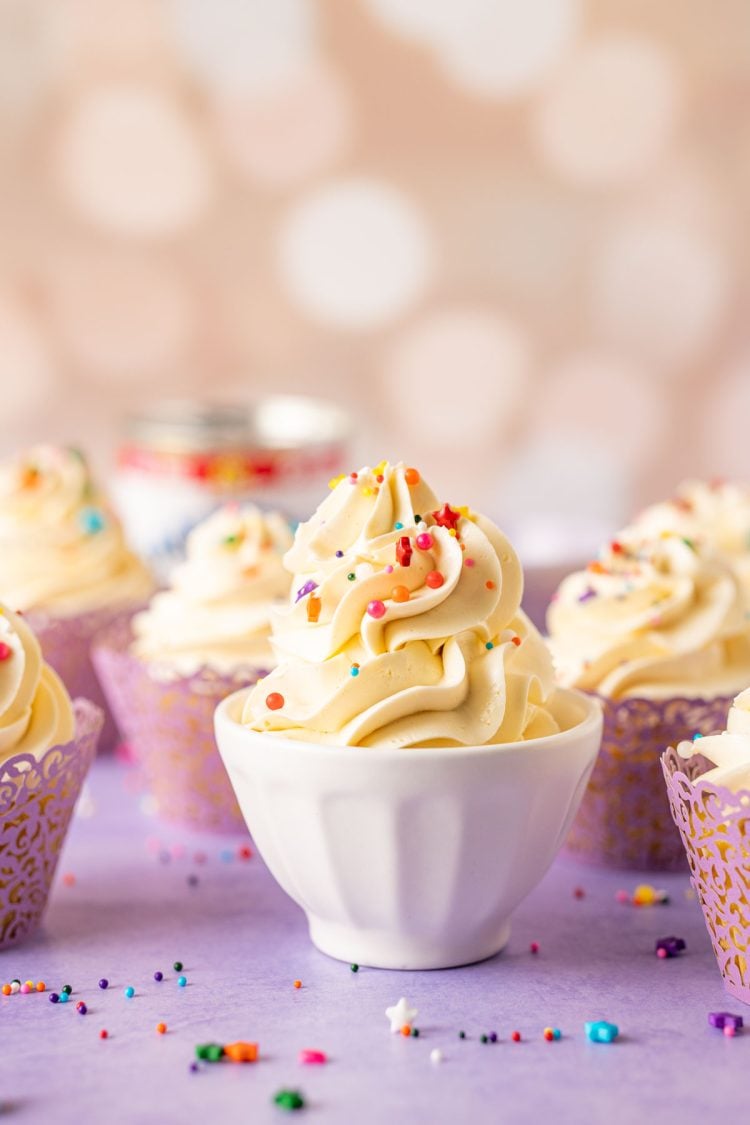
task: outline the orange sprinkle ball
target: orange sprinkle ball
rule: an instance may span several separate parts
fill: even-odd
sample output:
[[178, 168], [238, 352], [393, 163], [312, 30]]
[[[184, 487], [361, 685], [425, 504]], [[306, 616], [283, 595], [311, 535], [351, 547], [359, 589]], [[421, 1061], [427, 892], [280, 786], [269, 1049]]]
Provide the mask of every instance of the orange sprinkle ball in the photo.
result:
[[239, 1041], [224, 1046], [224, 1055], [234, 1062], [255, 1062], [258, 1057], [258, 1044], [247, 1042]]
[[303, 986], [301, 980], [297, 979], [293, 982], [295, 989], [299, 989]]
[[401, 1027], [401, 1032], [402, 1036], [407, 1037], [411, 1036], [411, 1028], [407, 1023]]
[[400, 603], [406, 602], [410, 600], [410, 592], [408, 588], [402, 585], [399, 585], [394, 587], [391, 593], [392, 600], [395, 602]]
[[607, 572], [606, 568], [599, 561], [594, 561], [588, 564], [587, 569], [589, 572], [597, 574], [606, 574]]
[[491, 580], [487, 580], [485, 584], [486, 588], [489, 590], [491, 590], [495, 588], [495, 583]]
[[285, 700], [282, 694], [275, 692], [271, 692], [266, 698], [266, 705], [269, 710], [277, 710], [283, 708]]
[[520, 646], [522, 642], [522, 640], [520, 636], [515, 636], [511, 638], [512, 642], [515, 646]]
[[1, 991], [4, 996], [9, 996], [11, 993], [11, 989], [10, 984], [6, 983], [2, 985]]
[[167, 1026], [165, 1022], [161, 1022], [156, 1025], [156, 1031], [161, 1035], [165, 1034], [167, 1030]]
[[425, 584], [432, 589], [440, 588], [444, 583], [444, 576], [438, 571], [430, 571], [425, 578]]
[[419, 471], [412, 467], [406, 469], [404, 476], [407, 485], [411, 486], [415, 486], [420, 483], [421, 477]]
[[39, 981], [36, 985], [36, 991], [40, 992], [44, 992], [46, 988], [45, 982]]

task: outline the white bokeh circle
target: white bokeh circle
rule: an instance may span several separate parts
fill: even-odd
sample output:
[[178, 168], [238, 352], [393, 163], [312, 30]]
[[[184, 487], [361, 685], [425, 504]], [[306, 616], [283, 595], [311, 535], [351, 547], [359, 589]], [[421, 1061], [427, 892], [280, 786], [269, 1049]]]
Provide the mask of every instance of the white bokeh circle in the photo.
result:
[[25, 420], [44, 409], [55, 389], [56, 373], [53, 361], [40, 327], [31, 312], [10, 292], [0, 292], [0, 386], [2, 390], [2, 410], [4, 426]]
[[212, 190], [212, 173], [189, 119], [178, 104], [159, 88], [126, 82], [103, 85], [83, 96], [64, 118], [56, 152], [56, 174], [66, 198], [83, 218], [118, 234], [145, 236], [172, 234], [196, 219], [207, 205]]
[[590, 351], [569, 355], [547, 371], [535, 401], [533, 413], [535, 432], [552, 436], [562, 432], [569, 435], [580, 434], [584, 441], [594, 433], [617, 453], [631, 472], [635, 472], [645, 458], [656, 455], [667, 421], [667, 400], [663, 382], [641, 367], [619, 356]]
[[378, 327], [404, 312], [423, 293], [432, 275], [435, 255], [431, 235], [424, 215], [406, 194], [385, 181], [361, 177], [334, 181], [300, 199], [285, 216], [279, 233], [278, 262], [281, 282], [288, 296], [311, 318], [336, 327], [355, 330]]
[[161, 260], [111, 252], [105, 255], [79, 256], [61, 262], [53, 272], [51, 291], [51, 306], [60, 337], [77, 364], [91, 376], [103, 381], [129, 382], [148, 379], [161, 372], [174, 370], [183, 358], [190, 341], [195, 310], [192, 295], [181, 272], [174, 266]]
[[392, 346], [386, 359], [384, 377], [396, 425], [402, 420], [422, 419], [424, 423], [423, 444], [461, 448], [456, 428], [460, 418], [460, 431], [470, 436], [465, 453], [488, 441], [495, 440], [509, 429], [528, 385], [530, 370], [529, 344], [523, 332], [515, 323], [501, 315], [481, 309], [455, 307], [431, 312], [402, 333]]
[[441, 68], [458, 85], [475, 95], [498, 98], [513, 97], [527, 93], [543, 80], [573, 42], [580, 24], [580, 0], [471, 0], [366, 0], [373, 15], [392, 32], [431, 47]]
[[666, 147], [674, 131], [680, 107], [681, 90], [677, 72], [669, 55], [657, 44], [647, 39], [622, 33], [603, 36], [584, 45], [569, 59], [545, 91], [534, 115], [533, 134], [539, 151], [548, 166], [566, 178], [583, 183], [607, 182], [636, 175], [645, 170]]
[[553, 66], [563, 57], [574, 40], [579, 26], [579, 0], [466, 0], [459, 5], [462, 15], [450, 34], [441, 38], [437, 45], [439, 62], [444, 71], [460, 86], [473, 94], [493, 98], [505, 98], [525, 95], [546, 79]]
[[697, 230], [679, 224], [644, 217], [625, 221], [604, 242], [593, 268], [590, 284], [593, 319], [600, 332], [611, 344], [651, 361], [667, 374], [709, 343], [725, 311], [730, 289], [730, 265], [718, 246]]
[[352, 106], [348, 90], [333, 70], [322, 64], [314, 64], [301, 70], [284, 85], [273, 91], [255, 94], [219, 96], [216, 100], [216, 113], [220, 136], [228, 157], [241, 173], [252, 180], [273, 187], [281, 187], [301, 180], [325, 168], [343, 152], [350, 137], [352, 124]]
[[299, 70], [309, 64], [316, 50], [317, 31], [314, 5], [308, 0], [169, 0], [169, 9], [176, 42], [188, 64], [198, 76], [216, 89], [239, 94], [266, 91], [282, 86]]

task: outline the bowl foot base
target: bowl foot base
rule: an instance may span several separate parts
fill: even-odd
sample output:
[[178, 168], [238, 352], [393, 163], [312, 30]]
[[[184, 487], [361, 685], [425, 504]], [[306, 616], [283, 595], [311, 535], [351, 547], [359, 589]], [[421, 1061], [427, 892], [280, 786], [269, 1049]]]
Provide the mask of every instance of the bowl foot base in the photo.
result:
[[382, 969], [415, 970], [441, 969], [461, 966], [485, 960], [500, 952], [508, 942], [511, 929], [510, 920], [485, 927], [480, 935], [451, 938], [438, 935], [407, 935], [377, 930], [368, 930], [330, 922], [308, 915], [311, 940], [320, 951], [338, 960], [354, 964]]

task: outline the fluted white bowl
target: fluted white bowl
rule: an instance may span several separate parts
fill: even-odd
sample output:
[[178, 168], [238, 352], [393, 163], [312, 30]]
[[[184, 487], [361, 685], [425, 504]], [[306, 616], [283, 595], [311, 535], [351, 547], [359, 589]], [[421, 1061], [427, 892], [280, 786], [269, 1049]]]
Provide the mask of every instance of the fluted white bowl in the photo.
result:
[[280, 885], [307, 914], [312, 941], [320, 950], [343, 961], [384, 968], [423, 969], [449, 967], [482, 960], [500, 951], [509, 939], [511, 913], [542, 878], [564, 840], [591, 773], [601, 740], [602, 718], [598, 701], [575, 691], [557, 690], [551, 706], [563, 730], [553, 736], [496, 746], [419, 749], [375, 749], [319, 745], [251, 731], [239, 723], [247, 688], [228, 697], [217, 708], [215, 719], [218, 746], [249, 829], [264, 860]]

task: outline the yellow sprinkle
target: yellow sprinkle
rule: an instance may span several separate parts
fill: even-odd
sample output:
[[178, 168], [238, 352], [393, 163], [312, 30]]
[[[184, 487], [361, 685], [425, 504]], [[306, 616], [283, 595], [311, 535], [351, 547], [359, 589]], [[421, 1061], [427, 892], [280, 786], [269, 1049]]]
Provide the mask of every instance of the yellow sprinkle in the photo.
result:
[[455, 538], [457, 536], [457, 532], [455, 528], [450, 528], [448, 533], [450, 534], [448, 535]]
[[365, 486], [362, 490], [362, 494], [367, 497], [367, 496], [371, 496], [373, 493], [373, 489], [370, 487]]
[[384, 459], [377, 465], [373, 471], [375, 475], [384, 475], [385, 471], [388, 466], [388, 461]]
[[462, 517], [466, 518], [474, 522], [476, 521], [476, 513], [472, 512], [468, 506], [464, 505], [465, 506], [456, 506], [456, 510], [460, 513]]
[[329, 480], [329, 489], [333, 490], [337, 487], [339, 483], [345, 479], [345, 474], [341, 474]]

